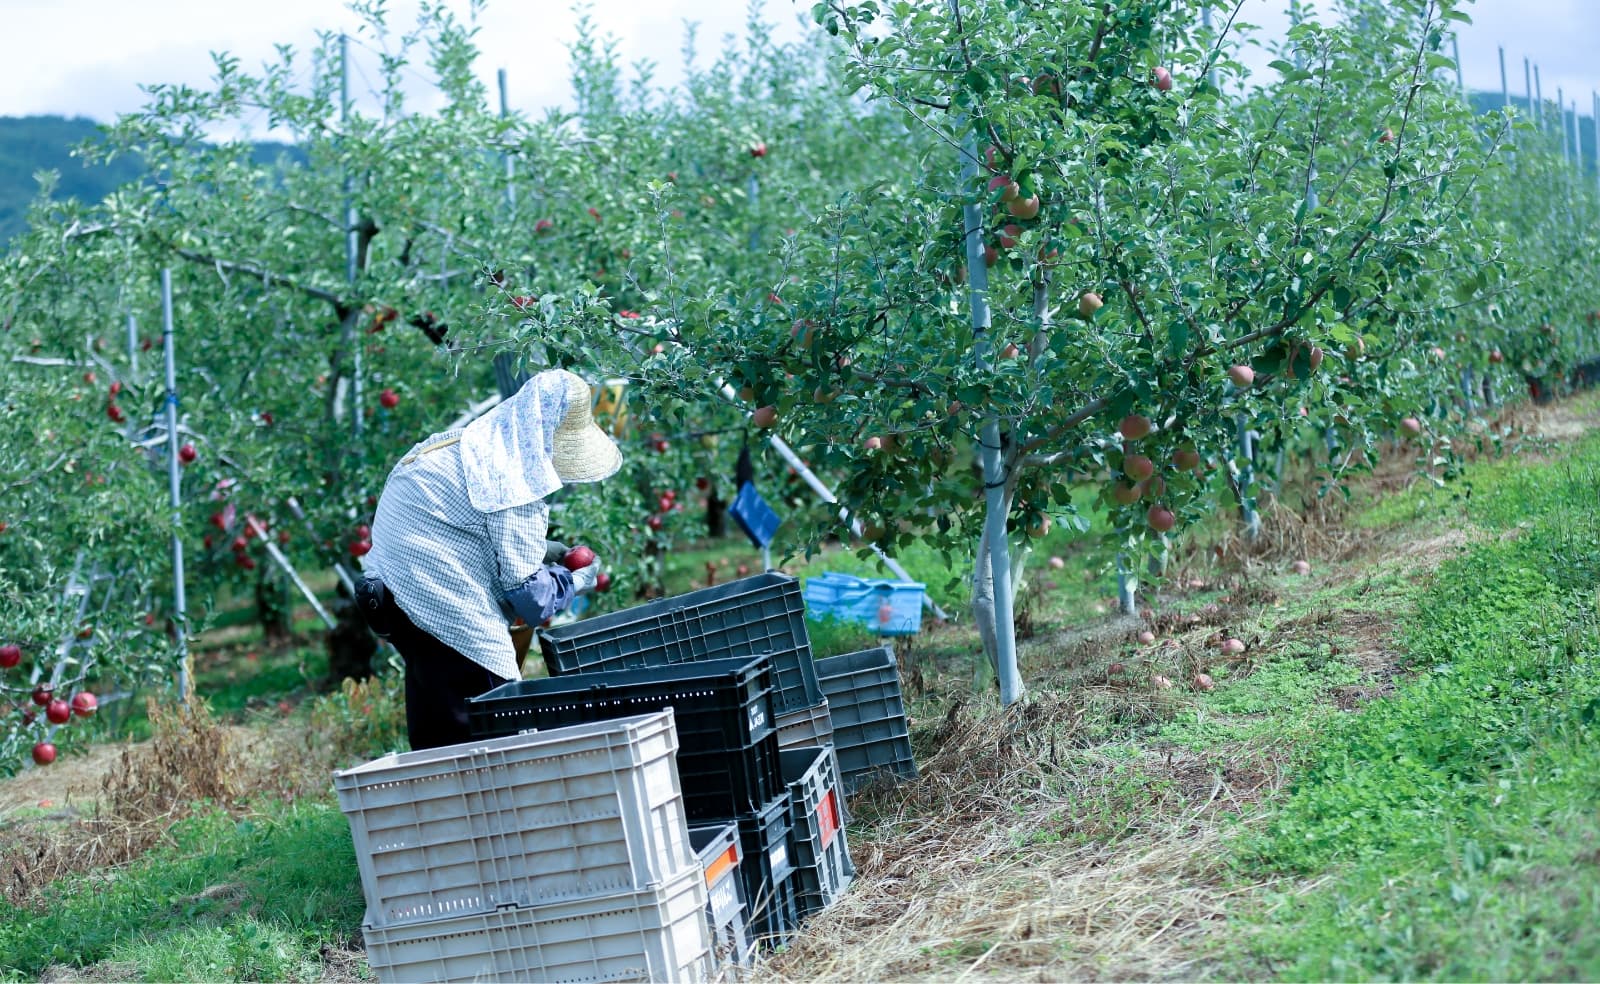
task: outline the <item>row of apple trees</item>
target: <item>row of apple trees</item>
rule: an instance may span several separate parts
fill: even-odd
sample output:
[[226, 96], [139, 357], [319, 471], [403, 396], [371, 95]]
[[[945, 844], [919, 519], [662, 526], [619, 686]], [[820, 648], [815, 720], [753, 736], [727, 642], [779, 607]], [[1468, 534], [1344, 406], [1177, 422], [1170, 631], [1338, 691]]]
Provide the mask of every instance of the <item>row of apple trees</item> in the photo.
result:
[[[1203, 29], [1199, 3], [1159, 0], [1110, 5], [1071, 0], [1054, 4], [818, 4], [808, 40], [780, 46], [761, 22], [670, 92], [625, 75], [610, 44], [586, 23], [574, 45], [574, 112], [502, 117], [482, 85], [471, 29], [439, 10], [402, 32], [373, 16], [354, 48], [384, 52], [374, 112], [340, 105], [338, 38], [250, 73], [224, 56], [208, 89], [153, 85], [146, 109], [119, 120], [93, 155], [139, 154], [148, 175], [101, 203], [41, 203], [0, 266], [5, 386], [0, 544], [1, 636], [22, 648], [22, 666], [0, 669], [5, 696], [22, 702], [68, 640], [69, 675], [126, 678], [171, 671], [165, 450], [139, 448], [161, 408], [158, 271], [173, 270], [184, 435], [181, 518], [194, 611], [275, 577], [263, 540], [307, 570], [360, 561], [372, 505], [393, 458], [494, 391], [494, 356], [625, 382], [625, 476], [566, 496], [568, 535], [590, 541], [620, 575], [610, 605], [628, 603], [637, 562], [691, 531], [696, 498], [717, 493], [741, 443], [775, 432], [797, 444], [887, 547], [927, 538], [974, 572], [975, 607], [989, 649], [1004, 648], [984, 524], [1022, 541], [1047, 518], [1083, 527], [1070, 490], [1094, 482], [1133, 550], [1160, 547], [1217, 506], [1244, 507], [1277, 479], [1275, 453], [1239, 454], [1241, 421], [1291, 461], [1314, 455], [1330, 484], [1396, 447], [1433, 468], [1486, 392], [1508, 399], [1530, 378], [1555, 379], [1591, 335], [1593, 237], [1574, 219], [1596, 205], [1542, 135], [1497, 116], [1473, 118], [1446, 78], [1453, 3], [1348, 3], [1335, 20], [1297, 26], [1268, 77], [1245, 77], [1230, 9]], [[296, 150], [266, 164], [245, 144], [204, 139], [265, 118]], [[74, 563], [114, 572], [88, 624], [63, 592]], [[842, 532], [831, 509], [790, 516], [813, 544]], [[405, 94], [419, 72], [436, 83], [446, 108], [413, 113]], [[20, 746], [44, 724], [17, 712], [0, 731]], [[992, 448], [989, 480], [970, 466]]]

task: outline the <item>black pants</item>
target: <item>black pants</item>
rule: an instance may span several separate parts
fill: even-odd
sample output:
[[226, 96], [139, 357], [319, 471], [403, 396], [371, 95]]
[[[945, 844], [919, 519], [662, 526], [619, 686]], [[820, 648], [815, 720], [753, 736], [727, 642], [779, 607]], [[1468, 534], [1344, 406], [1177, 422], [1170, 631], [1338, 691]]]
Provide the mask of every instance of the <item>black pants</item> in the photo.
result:
[[370, 628], [397, 648], [405, 662], [405, 696], [408, 736], [413, 751], [465, 742], [471, 739], [466, 702], [508, 681], [480, 666], [413, 623], [382, 583], [371, 578], [357, 582], [357, 603]]

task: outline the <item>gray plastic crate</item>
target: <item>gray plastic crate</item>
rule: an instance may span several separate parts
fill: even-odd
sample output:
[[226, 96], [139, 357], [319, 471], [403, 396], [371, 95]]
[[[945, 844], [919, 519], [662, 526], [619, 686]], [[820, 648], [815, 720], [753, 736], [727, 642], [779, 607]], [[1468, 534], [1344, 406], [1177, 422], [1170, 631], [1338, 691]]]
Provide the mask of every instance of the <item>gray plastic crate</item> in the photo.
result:
[[386, 756], [333, 775], [339, 803], [350, 824], [369, 922], [380, 927], [555, 900], [608, 895], [657, 886], [695, 867], [675, 758], [677, 739], [671, 709], [652, 714]]
[[805, 609], [799, 581], [786, 575], [770, 572], [538, 631], [540, 647], [550, 675], [659, 666], [692, 661], [748, 657], [771, 652], [774, 672], [773, 710], [776, 715], [816, 704], [821, 698], [804, 620]]
[[718, 964], [748, 965], [754, 953], [749, 944], [744, 889], [739, 867], [742, 857], [738, 826], [735, 821], [722, 825], [690, 828], [690, 839], [705, 873], [708, 894], [707, 919], [715, 958]]
[[778, 715], [776, 719], [779, 748], [815, 747], [829, 743], [832, 739], [832, 725], [828, 701], [824, 698], [815, 705]]
[[790, 795], [792, 828], [791, 839], [798, 905], [802, 918], [834, 903], [849, 888], [855, 873], [848, 851], [846, 832], [841, 817], [842, 788], [836, 765], [827, 746], [783, 751], [780, 758]]
[[389, 927], [363, 925], [368, 962], [380, 982], [533, 981], [602, 982], [625, 981], [704, 981], [711, 973], [711, 943], [704, 913], [706, 900], [703, 873], [695, 866], [658, 889], [526, 906], [510, 906], [486, 912]]
[[816, 661], [819, 683], [828, 700], [835, 752], [840, 767], [841, 779], [847, 796], [877, 778], [916, 778], [917, 772], [911, 746], [898, 673], [892, 651], [884, 646]]

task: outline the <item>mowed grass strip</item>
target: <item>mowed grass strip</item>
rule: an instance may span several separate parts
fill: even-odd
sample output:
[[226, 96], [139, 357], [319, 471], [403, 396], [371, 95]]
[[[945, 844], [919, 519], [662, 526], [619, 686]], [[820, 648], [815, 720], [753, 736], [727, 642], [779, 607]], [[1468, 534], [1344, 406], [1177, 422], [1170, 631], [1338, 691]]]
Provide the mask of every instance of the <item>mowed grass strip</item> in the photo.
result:
[[1475, 471], [1471, 495], [1444, 507], [1484, 533], [1423, 586], [1399, 634], [1405, 676], [1392, 697], [1366, 705], [1359, 713], [1324, 721], [1324, 734], [1307, 749], [1288, 794], [1258, 833], [1241, 839], [1236, 849], [1243, 876], [1293, 875], [1295, 888], [1270, 896], [1255, 914], [1255, 931], [1239, 936], [1222, 976], [1298, 979], [1600, 979], [1600, 789], [1600, 627], [1596, 614], [1600, 570], [1600, 439], [1588, 438], [1563, 457], [1519, 468], [1497, 463]]

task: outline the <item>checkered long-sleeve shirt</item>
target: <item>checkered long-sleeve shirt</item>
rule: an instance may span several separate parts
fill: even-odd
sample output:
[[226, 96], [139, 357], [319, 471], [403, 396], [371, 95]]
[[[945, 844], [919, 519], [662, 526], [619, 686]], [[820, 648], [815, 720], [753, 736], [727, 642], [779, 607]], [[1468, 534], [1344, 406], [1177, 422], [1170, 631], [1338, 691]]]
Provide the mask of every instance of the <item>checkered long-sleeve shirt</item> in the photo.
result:
[[458, 429], [433, 435], [414, 446], [391, 471], [379, 500], [372, 526], [371, 549], [364, 559], [364, 572], [381, 579], [414, 624], [505, 680], [520, 677], [507, 628], [512, 611], [506, 593], [543, 568], [548, 526], [548, 506], [542, 501], [489, 513], [477, 511], [468, 500], [461, 464]]

